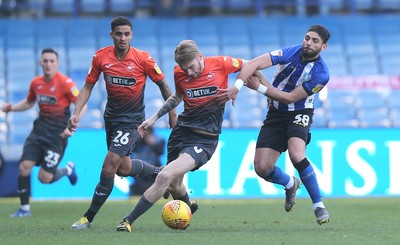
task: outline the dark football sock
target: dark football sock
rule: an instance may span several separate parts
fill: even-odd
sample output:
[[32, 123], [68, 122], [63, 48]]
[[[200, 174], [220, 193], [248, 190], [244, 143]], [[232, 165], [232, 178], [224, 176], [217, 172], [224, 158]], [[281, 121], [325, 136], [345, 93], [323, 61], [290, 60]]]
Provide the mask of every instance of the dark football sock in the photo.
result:
[[127, 221], [131, 224], [139, 217], [143, 214], [155, 204], [149, 202], [143, 195], [135, 207], [130, 213], [129, 215], [124, 218]]
[[130, 173], [129, 176], [138, 177], [144, 177], [153, 176], [158, 173], [160, 168], [153, 165], [147, 163], [139, 159], [131, 159], [132, 168]]
[[86, 213], [84, 215], [89, 220], [87, 221], [92, 222], [95, 216], [105, 202], [108, 198], [112, 191], [114, 184], [114, 178], [102, 178], [101, 176], [100, 181], [96, 187], [92, 200], [90, 207]]
[[62, 168], [57, 168], [53, 176], [53, 179], [49, 182], [52, 183], [53, 183], [57, 181], [62, 177], [68, 175], [68, 171], [66, 167]]
[[31, 186], [30, 175], [26, 177], [19, 175], [18, 178], [18, 191], [21, 205], [25, 205], [29, 204], [29, 200], [30, 196]]
[[180, 200], [184, 202], [190, 207], [191, 205], [190, 199], [187, 192], [186, 192], [184, 196], [180, 197], [174, 197], [174, 200]]

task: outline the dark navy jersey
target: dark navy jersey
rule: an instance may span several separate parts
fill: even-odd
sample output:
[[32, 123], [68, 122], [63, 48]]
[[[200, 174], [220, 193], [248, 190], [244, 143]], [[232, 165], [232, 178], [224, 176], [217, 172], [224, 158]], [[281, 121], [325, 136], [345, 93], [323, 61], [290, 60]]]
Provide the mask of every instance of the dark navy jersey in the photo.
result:
[[144, 119], [144, 92], [147, 75], [154, 82], [160, 82], [164, 77], [164, 75], [148, 52], [131, 47], [126, 56], [120, 61], [114, 53], [114, 46], [108, 46], [97, 51], [92, 60], [92, 65], [86, 78], [86, 82], [93, 84], [97, 82], [101, 72], [103, 74], [106, 85], [108, 98], [104, 116], [105, 121], [122, 122], [128, 122], [139, 125]]
[[216, 96], [221, 88], [223, 89], [227, 88], [229, 74], [240, 70], [242, 66], [242, 60], [235, 58], [224, 56], [217, 56], [213, 57], [208, 57], [204, 58], [205, 66], [199, 77], [190, 80], [187, 75], [179, 66], [175, 66], [174, 75], [176, 93], [183, 94], [184, 110], [178, 117], [178, 125], [193, 128], [195, 128], [214, 133], [221, 133], [221, 128], [225, 105], [219, 105], [215, 103]]
[[277, 50], [270, 52], [273, 65], [277, 65], [277, 68], [272, 82], [273, 86], [282, 91], [290, 92], [297, 87], [302, 86], [309, 96], [294, 103], [288, 104], [282, 103], [273, 99], [271, 105], [275, 108], [282, 111], [291, 111], [314, 108], [314, 95], [322, 89], [328, 82], [330, 77], [329, 75], [329, 71], [321, 56], [312, 61], [303, 62], [301, 59], [301, 54], [302, 46], [298, 45]]

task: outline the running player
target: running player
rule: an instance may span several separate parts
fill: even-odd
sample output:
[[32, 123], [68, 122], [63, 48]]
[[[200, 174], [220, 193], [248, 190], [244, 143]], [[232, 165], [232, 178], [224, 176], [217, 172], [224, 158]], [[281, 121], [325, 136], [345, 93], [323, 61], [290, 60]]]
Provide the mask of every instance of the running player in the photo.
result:
[[175, 51], [175, 60], [178, 65], [174, 69], [175, 84], [176, 92], [165, 103], [158, 112], [142, 123], [137, 129], [142, 137], [146, 134], [146, 129], [150, 128], [158, 119], [174, 108], [183, 100], [184, 104], [184, 111], [179, 115], [177, 125], [172, 131], [168, 141], [168, 164], [157, 176], [155, 182], [143, 195], [133, 210], [118, 224], [117, 231], [131, 232], [131, 226], [134, 221], [149, 209], [162, 197], [164, 192], [168, 190], [174, 199], [181, 200], [188, 204], [193, 214], [197, 209], [199, 204], [190, 201], [186, 188], [182, 183], [184, 175], [190, 171], [195, 171], [207, 163], [216, 149], [222, 125], [225, 104], [216, 104], [215, 99], [220, 89], [228, 87], [228, 74], [240, 71], [243, 66], [244, 61], [240, 59], [226, 56], [203, 57], [199, 51], [196, 43], [191, 40], [184, 40], [177, 47]]
[[[144, 111], [144, 92], [147, 75], [158, 86], [165, 101], [172, 93], [162, 72], [148, 52], [140, 50], [129, 45], [133, 35], [131, 21], [125, 17], [118, 17], [112, 20], [110, 36], [115, 45], [105, 47], [97, 51], [92, 60], [92, 65], [86, 78], [86, 82], [78, 98], [74, 112], [67, 125], [71, 131], [75, 131], [79, 122], [79, 113], [88, 100], [94, 86], [102, 73], [106, 84], [108, 99], [104, 115], [108, 152], [104, 160], [100, 176], [100, 181], [96, 187], [90, 206], [80, 219], [73, 224], [71, 228], [82, 229], [90, 228], [92, 221], [113, 190], [115, 174], [122, 176], [149, 176], [156, 175], [162, 167], [157, 167], [137, 159], [130, 159], [130, 155], [135, 144], [139, 137], [137, 126], [141, 124], [145, 118]], [[170, 112], [170, 128], [176, 124], [176, 111], [174, 110]]]
[[[57, 71], [59, 65], [58, 54], [55, 50], [48, 48], [42, 50], [40, 62], [43, 72], [43, 76], [37, 76], [32, 80], [27, 97], [23, 100], [14, 105], [7, 103], [3, 105], [2, 112], [20, 111], [24, 111], [33, 107], [37, 100], [39, 107], [39, 115], [35, 122], [32, 130], [25, 142], [20, 162], [18, 180], [18, 190], [21, 206], [11, 217], [24, 217], [31, 216], [29, 200], [31, 191], [31, 185], [30, 178], [33, 166], [40, 166], [38, 177], [41, 182], [47, 184], [54, 183], [64, 176], [68, 177], [71, 184], [74, 185], [77, 183], [77, 176], [74, 162], [68, 162], [67, 166], [62, 168], [57, 168], [62, 159], [68, 142], [68, 138], [73, 134], [67, 128], [67, 122], [70, 116], [70, 104], [76, 102], [79, 92], [74, 82], [68, 77]], [[77, 116], [80, 119], [86, 110], [86, 105]]]

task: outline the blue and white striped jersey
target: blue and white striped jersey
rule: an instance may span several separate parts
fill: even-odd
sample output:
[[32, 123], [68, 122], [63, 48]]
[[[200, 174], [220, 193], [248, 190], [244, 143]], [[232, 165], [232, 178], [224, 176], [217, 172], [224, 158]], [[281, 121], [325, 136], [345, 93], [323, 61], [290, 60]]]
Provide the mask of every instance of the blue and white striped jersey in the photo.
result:
[[291, 104], [285, 104], [273, 99], [271, 105], [275, 108], [282, 111], [292, 111], [304, 109], [313, 108], [314, 97], [315, 93], [319, 92], [329, 81], [329, 70], [320, 55], [315, 61], [302, 62], [301, 57], [301, 52], [302, 46], [298, 45], [270, 52], [273, 65], [277, 65], [277, 68], [272, 81], [273, 86], [282, 91], [290, 92], [299, 86], [303, 87], [309, 96], [301, 100]]

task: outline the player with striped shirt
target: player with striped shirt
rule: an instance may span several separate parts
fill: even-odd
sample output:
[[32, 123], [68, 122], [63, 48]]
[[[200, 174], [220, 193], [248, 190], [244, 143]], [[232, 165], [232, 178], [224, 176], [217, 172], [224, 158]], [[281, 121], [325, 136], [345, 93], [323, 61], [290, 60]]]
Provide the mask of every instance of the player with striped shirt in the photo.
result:
[[[289, 47], [267, 53], [255, 58], [249, 62], [239, 74], [235, 85], [224, 91], [219, 98], [225, 101], [231, 98], [233, 105], [240, 89], [244, 85], [261, 93], [269, 98], [269, 110], [258, 137], [254, 162], [256, 174], [267, 181], [284, 186], [286, 190], [285, 210], [290, 213], [296, 202], [296, 192], [300, 185], [304, 184], [312, 200], [314, 212], [318, 224], [329, 223], [329, 215], [323, 203], [315, 172], [305, 154], [307, 145], [311, 139], [310, 129], [312, 122], [314, 107], [314, 96], [329, 82], [329, 70], [319, 54], [326, 49], [330, 34], [326, 28], [320, 25], [313, 25], [307, 31], [301, 45]], [[275, 165], [278, 157], [288, 149], [289, 157], [300, 176], [301, 182], [297, 177], [288, 175]], [[271, 84], [261, 77], [251, 76], [256, 71], [276, 65], [276, 71]]]

